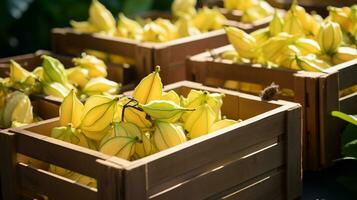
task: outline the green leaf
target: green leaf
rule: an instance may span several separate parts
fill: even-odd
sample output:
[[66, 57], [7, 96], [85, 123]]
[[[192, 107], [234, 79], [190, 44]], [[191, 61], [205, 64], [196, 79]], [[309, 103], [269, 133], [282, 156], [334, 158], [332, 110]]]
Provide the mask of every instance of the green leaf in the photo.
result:
[[357, 158], [357, 126], [353, 125], [354, 124], [349, 124], [344, 130], [342, 134], [341, 143], [342, 148], [341, 151], [343, 152], [341, 152], [344, 156]]
[[337, 117], [348, 122], [353, 124], [357, 126], [357, 115], [349, 115], [339, 111], [334, 111], [330, 114], [332, 114], [332, 116]]
[[354, 140], [346, 144], [342, 147], [342, 154], [346, 156], [351, 157], [357, 158], [357, 140]]

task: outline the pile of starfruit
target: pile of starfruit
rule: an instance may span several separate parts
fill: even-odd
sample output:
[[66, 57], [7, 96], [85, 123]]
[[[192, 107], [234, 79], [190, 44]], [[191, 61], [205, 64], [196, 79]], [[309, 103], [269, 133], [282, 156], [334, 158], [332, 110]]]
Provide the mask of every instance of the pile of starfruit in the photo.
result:
[[222, 53], [221, 58], [232, 60], [236, 62], [261, 64], [270, 67], [281, 67], [298, 70], [321, 72], [328, 67], [338, 64], [357, 58], [356, 40], [357, 38], [357, 6], [347, 7], [341, 8], [329, 7], [330, 15], [323, 20], [319, 15], [307, 13], [304, 8], [298, 5], [295, 1], [284, 17], [280, 16], [276, 11], [272, 20], [267, 28], [260, 29], [249, 34], [239, 29], [231, 27], [225, 28], [230, 42], [233, 46], [235, 50]]
[[238, 10], [243, 12], [241, 19], [242, 22], [249, 23], [253, 22], [257, 20], [265, 18], [274, 14], [274, 8], [267, 2], [263, 0], [224, 0], [224, 7], [229, 10], [234, 11], [234, 10]]
[[82, 100], [92, 95], [101, 94], [118, 94], [120, 89], [121, 85], [113, 81], [106, 79], [107, 73], [107, 68], [104, 62], [91, 55], [83, 55], [82, 57], [73, 59], [74, 67], [66, 69], [60, 61], [47, 55], [43, 55], [42, 58], [43, 61], [41, 66], [37, 67], [31, 72], [22, 67], [21, 65], [13, 60], [10, 61], [10, 76], [5, 78], [0, 78], [0, 124], [1, 128], [7, 128], [13, 126], [18, 126], [36, 121], [40, 119], [38, 116], [33, 116], [33, 109], [28, 95], [48, 96], [52, 96], [63, 99], [66, 96], [73, 90], [77, 93]]
[[196, 0], [175, 0], [172, 5], [172, 20], [160, 18], [154, 20], [148, 19], [141, 19], [133, 20], [128, 18], [121, 13], [119, 14], [117, 22], [111, 13], [97, 0], [93, 0], [89, 10], [89, 19], [86, 21], [76, 22], [78, 21], [71, 21], [71, 24], [75, 30], [87, 33], [101, 33], [107, 35], [133, 39], [138, 41], [157, 42], [164, 42], [205, 32], [222, 28], [226, 18], [215, 8], [212, 9], [205, 7], [196, 11]]
[[[225, 118], [221, 113], [221, 107], [223, 103], [224, 94], [191, 89], [187, 97], [179, 96], [176, 92], [172, 90], [164, 92], [163, 87], [159, 73], [159, 66], [156, 70], [143, 79], [137, 86], [131, 96], [94, 95], [88, 98], [83, 105], [73, 90], [65, 97], [60, 109], [60, 127], [53, 128], [51, 136], [58, 139], [87, 148], [99, 151], [109, 155], [116, 156], [128, 160], [133, 160], [141, 158], [183, 143], [190, 139], [196, 138], [237, 123], [237, 121]], [[74, 176], [78, 179], [78, 174], [52, 165], [51, 171], [70, 178]], [[94, 180], [87, 178], [82, 178], [81, 183], [88, 184], [92, 184]]]

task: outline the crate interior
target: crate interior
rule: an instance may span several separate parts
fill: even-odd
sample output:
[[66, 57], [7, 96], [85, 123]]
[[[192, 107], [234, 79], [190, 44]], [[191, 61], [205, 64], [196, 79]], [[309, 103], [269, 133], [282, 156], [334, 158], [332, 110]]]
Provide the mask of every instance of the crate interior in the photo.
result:
[[59, 116], [59, 105], [50, 102], [42, 99], [37, 99], [32, 101], [33, 109], [34, 113], [36, 114], [44, 120], [54, 118]]
[[[237, 120], [240, 119], [244, 120], [264, 113], [268, 111], [272, 110], [280, 106], [276, 104], [247, 98], [229, 94], [225, 94], [225, 96], [223, 99], [222, 115], [228, 116], [226, 117]], [[50, 121], [26, 128], [25, 130], [46, 136], [50, 136], [51, 131], [53, 127], [59, 126], [59, 120], [51, 120]], [[38, 105], [41, 105], [41, 111], [43, 111], [39, 114], [45, 117], [56, 117], [58, 113], [58, 107], [50, 103], [44, 101], [45, 102]], [[180, 86], [174, 89], [179, 95], [187, 96], [192, 87], [188, 86]]]
[[[260, 101], [257, 99], [251, 99], [235, 95], [225, 94], [225, 96], [223, 99], [222, 114], [228, 118], [234, 119], [236, 120], [240, 119], [244, 120], [266, 112], [276, 108], [280, 106], [280, 105], [269, 102]], [[46, 119], [52, 118], [58, 116], [58, 106], [46, 101], [42, 100], [37, 100], [41, 102], [39, 103], [35, 102], [34, 109], [39, 111], [40, 116], [42, 116]], [[34, 126], [30, 127], [26, 130], [48, 136], [50, 132], [53, 127], [58, 126], [58, 121], [54, 121], [47, 123], [37, 125], [39, 126]], [[186, 97], [192, 88], [198, 90], [200, 89], [198, 88], [188, 86], [180, 86], [174, 89], [178, 94]], [[41, 106], [37, 108], [36, 104]], [[216, 91], [209, 91], [212, 92], [218, 92]]]
[[[223, 99], [222, 111], [222, 115], [228, 116], [227, 117], [227, 118], [236, 119], [234, 120], [240, 119], [244, 120], [255, 116], [279, 107], [279, 105], [262, 101], [260, 101], [256, 99], [255, 100], [234, 95], [229, 94], [225, 94], [225, 96]], [[187, 86], [182, 86], [175, 89], [174, 89], [178, 94], [186, 97], [190, 91], [192, 89], [196, 89], [200, 90], [198, 88], [194, 88]]]

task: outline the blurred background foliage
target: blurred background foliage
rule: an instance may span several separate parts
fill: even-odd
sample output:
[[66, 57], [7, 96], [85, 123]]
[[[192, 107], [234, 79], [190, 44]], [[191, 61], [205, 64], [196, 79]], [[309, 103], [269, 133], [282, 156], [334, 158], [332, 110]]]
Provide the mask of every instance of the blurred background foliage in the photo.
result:
[[[39, 49], [50, 49], [50, 34], [51, 28], [58, 27], [64, 27], [69, 26], [69, 21], [72, 19], [80, 21], [88, 19], [88, 10], [91, 0], [0, 0], [0, 57], [3, 57], [33, 52]], [[123, 12], [129, 16], [134, 17], [148, 10], [170, 10], [170, 7], [172, 0], [100, 0], [113, 14], [116, 18], [119, 12]]]

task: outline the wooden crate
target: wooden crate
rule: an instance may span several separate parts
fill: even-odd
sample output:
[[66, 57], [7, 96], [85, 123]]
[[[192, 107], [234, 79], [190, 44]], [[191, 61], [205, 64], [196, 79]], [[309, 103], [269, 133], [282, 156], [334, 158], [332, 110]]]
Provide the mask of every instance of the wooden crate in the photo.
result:
[[[269, 26], [270, 21], [271, 21], [273, 16], [269, 16], [262, 19], [257, 20], [251, 23], [247, 23], [241, 22], [241, 18], [243, 15], [243, 11], [239, 10], [229, 10], [225, 8], [222, 0], [208, 0], [210, 1], [205, 1], [201, 4], [211, 7], [218, 7], [218, 8], [223, 15], [229, 20], [226, 24], [227, 25], [233, 26], [241, 29], [249, 33], [262, 28]], [[276, 8], [279, 13], [281, 14], [285, 14], [285, 10], [284, 9]]]
[[[201, 84], [183, 81], [165, 87], [166, 90], [173, 89], [182, 95], [187, 95], [190, 89], [199, 89], [214, 92], [222, 92], [226, 94], [222, 110], [223, 114], [230, 118], [240, 118], [244, 121], [213, 133], [191, 140], [185, 143], [138, 160], [130, 162], [76, 146], [47, 137], [51, 129], [58, 124], [58, 118], [33, 126], [29, 126], [22, 129], [13, 129], [1, 134], [1, 141], [5, 151], [1, 152], [2, 172], [6, 172], [3, 178], [3, 190], [7, 200], [15, 196], [16, 192], [21, 193], [25, 191], [47, 195], [55, 199], [104, 199], [108, 200], [116, 198], [125, 199], [216, 199], [222, 197], [230, 199], [295, 199], [301, 195], [301, 110], [298, 104], [282, 101], [261, 102], [257, 97], [232, 91], [206, 87]], [[86, 188], [43, 170], [20, 163], [16, 160], [15, 153], [20, 153], [43, 161], [61, 166], [95, 178], [99, 181], [98, 190]], [[37, 147], [29, 149], [29, 145]]]
[[[49, 55], [56, 58], [60, 60], [66, 68], [74, 67], [72, 60], [73, 57], [57, 54], [50, 51], [43, 50], [39, 50], [34, 53], [5, 58], [0, 58], [0, 76], [5, 77], [9, 76], [9, 64], [11, 59], [19, 63], [21, 66], [30, 71], [34, 70], [37, 66], [41, 66], [42, 62], [41, 55]], [[107, 64], [108, 76], [107, 78], [116, 82], [121, 83], [124, 85], [131, 84], [134, 78], [134, 70], [123, 65], [110, 63], [105, 63]]]
[[[60, 55], [49, 51], [43, 50], [39, 50], [34, 53], [5, 58], [0, 58], [0, 77], [8, 77], [10, 73], [10, 59], [14, 60], [20, 64], [21, 66], [30, 71], [34, 70], [34, 69], [42, 64], [41, 55], [49, 55], [54, 57], [60, 60], [66, 68], [74, 67], [72, 61], [72, 57]], [[125, 91], [132, 90], [135, 85], [135, 79], [134, 70], [125, 66], [111, 63], [107, 63], [108, 79], [109, 79], [122, 84], [121, 91]], [[56, 102], [58, 104], [62, 103], [62, 99], [51, 96], [42, 96], [42, 98], [52, 102]]]
[[319, 142], [320, 140], [320, 162], [324, 165], [330, 164], [330, 161], [340, 157], [340, 148], [341, 140], [340, 136], [347, 123], [344, 121], [331, 116], [331, 111], [339, 111], [351, 114], [357, 114], [357, 90], [353, 93], [341, 97], [340, 92], [345, 89], [349, 88], [353, 86], [357, 87], [357, 59], [351, 61], [337, 65], [326, 70], [324, 75], [320, 77], [319, 84], [319, 101], [320, 133]]
[[[299, 0], [297, 4], [303, 7], [304, 7], [306, 11], [311, 12], [313, 11], [325, 17], [329, 14], [328, 13], [327, 7], [330, 6], [340, 7], [347, 6], [351, 6], [357, 3], [357, 1], [356, 0], [346, 1], [326, 0], [322, 1], [310, 0]], [[286, 10], [290, 9], [293, 0], [264, 0], [267, 1], [272, 7], [282, 9]], [[223, 0], [204, 0], [202, 4], [202, 5], [215, 6], [224, 7]]]
[[106, 36], [99, 34], [87, 34], [78, 32], [71, 28], [57, 28], [52, 30], [52, 47], [54, 52], [66, 55], [77, 56], [85, 49], [89, 49], [101, 51], [107, 53], [124, 56], [135, 60], [136, 65], [135, 68], [138, 81], [139, 80], [153, 71], [156, 65], [161, 65], [161, 74], [164, 84], [180, 81], [186, 79], [185, 65], [184, 65], [186, 57], [200, 52], [209, 49], [228, 44], [228, 41], [224, 30], [213, 31], [194, 36], [179, 39], [162, 43], [154, 43], [146, 42], [142, 43], [134, 40], [123, 38]]
[[[34, 99], [31, 101], [33, 108], [33, 112], [42, 119], [45, 120], [50, 119], [56, 117], [58, 117], [59, 106], [55, 103], [41, 99]], [[0, 199], [4, 199], [2, 197], [2, 189], [1, 185], [2, 183], [0, 181]], [[1, 180], [2, 173], [6, 173], [1, 170], [1, 157], [0, 160], [0, 178]], [[27, 160], [27, 158], [23, 156], [18, 156], [18, 159], [21, 160]], [[3, 151], [4, 151], [3, 146], [0, 146], [0, 152]], [[35, 160], [32, 161], [36, 162]]]
[[[324, 0], [325, 1], [305, 0], [299, 0], [298, 3], [300, 6], [304, 7], [306, 11], [311, 12], [313, 11], [320, 15], [324, 17], [328, 16], [328, 12], [327, 7], [329, 6], [342, 7], [347, 6], [351, 6], [357, 3], [357, 1], [356, 0], [346, 1]], [[288, 9], [291, 7], [292, 0], [265, 0], [268, 2], [273, 6], [277, 8]]]
[[[332, 80], [336, 71], [341, 71], [336, 67], [332, 67], [324, 73], [299, 71], [280, 68], [269, 69], [250, 65], [252, 64], [238, 64], [230, 61], [217, 59], [212, 58], [210, 53], [206, 52], [191, 57], [187, 60], [188, 76], [192, 80], [199, 82], [205, 83], [209, 77], [219, 80], [233, 80], [259, 84], [267, 86], [274, 82], [282, 88], [291, 89], [294, 93], [293, 99], [285, 96], [286, 100], [290, 100], [301, 104], [303, 108], [303, 130], [304, 134], [303, 141], [303, 162], [304, 170], [318, 170], [331, 164], [332, 160], [338, 158], [340, 149], [338, 140], [332, 140], [338, 138], [338, 132], [334, 132], [334, 137], [329, 136], [325, 134], [326, 130], [320, 123], [325, 123], [323, 118], [330, 118], [328, 113], [323, 110], [330, 110], [336, 107], [338, 101], [334, 99], [335, 107], [322, 108], [323, 102], [330, 101], [326, 99], [331, 90], [326, 89], [325, 83], [322, 77], [326, 76], [327, 81]], [[214, 53], [218, 54], [233, 48], [229, 45], [214, 50]], [[350, 73], [349, 84], [345, 84], [339, 91], [352, 84], [354, 74]], [[349, 73], [355, 65], [350, 63], [345, 68]], [[213, 84], [217, 86], [222, 86], [222, 81]], [[321, 145], [327, 141], [331, 142], [327, 145]], [[334, 123], [329, 123], [329, 126], [334, 126]], [[337, 87], [337, 80], [333, 84]], [[320, 112], [325, 113], [322, 117]], [[331, 137], [331, 140], [326, 137]], [[335, 142], [335, 145], [330, 144]], [[346, 72], [344, 76], [348, 75]], [[326, 73], [331, 75], [325, 75]]]

